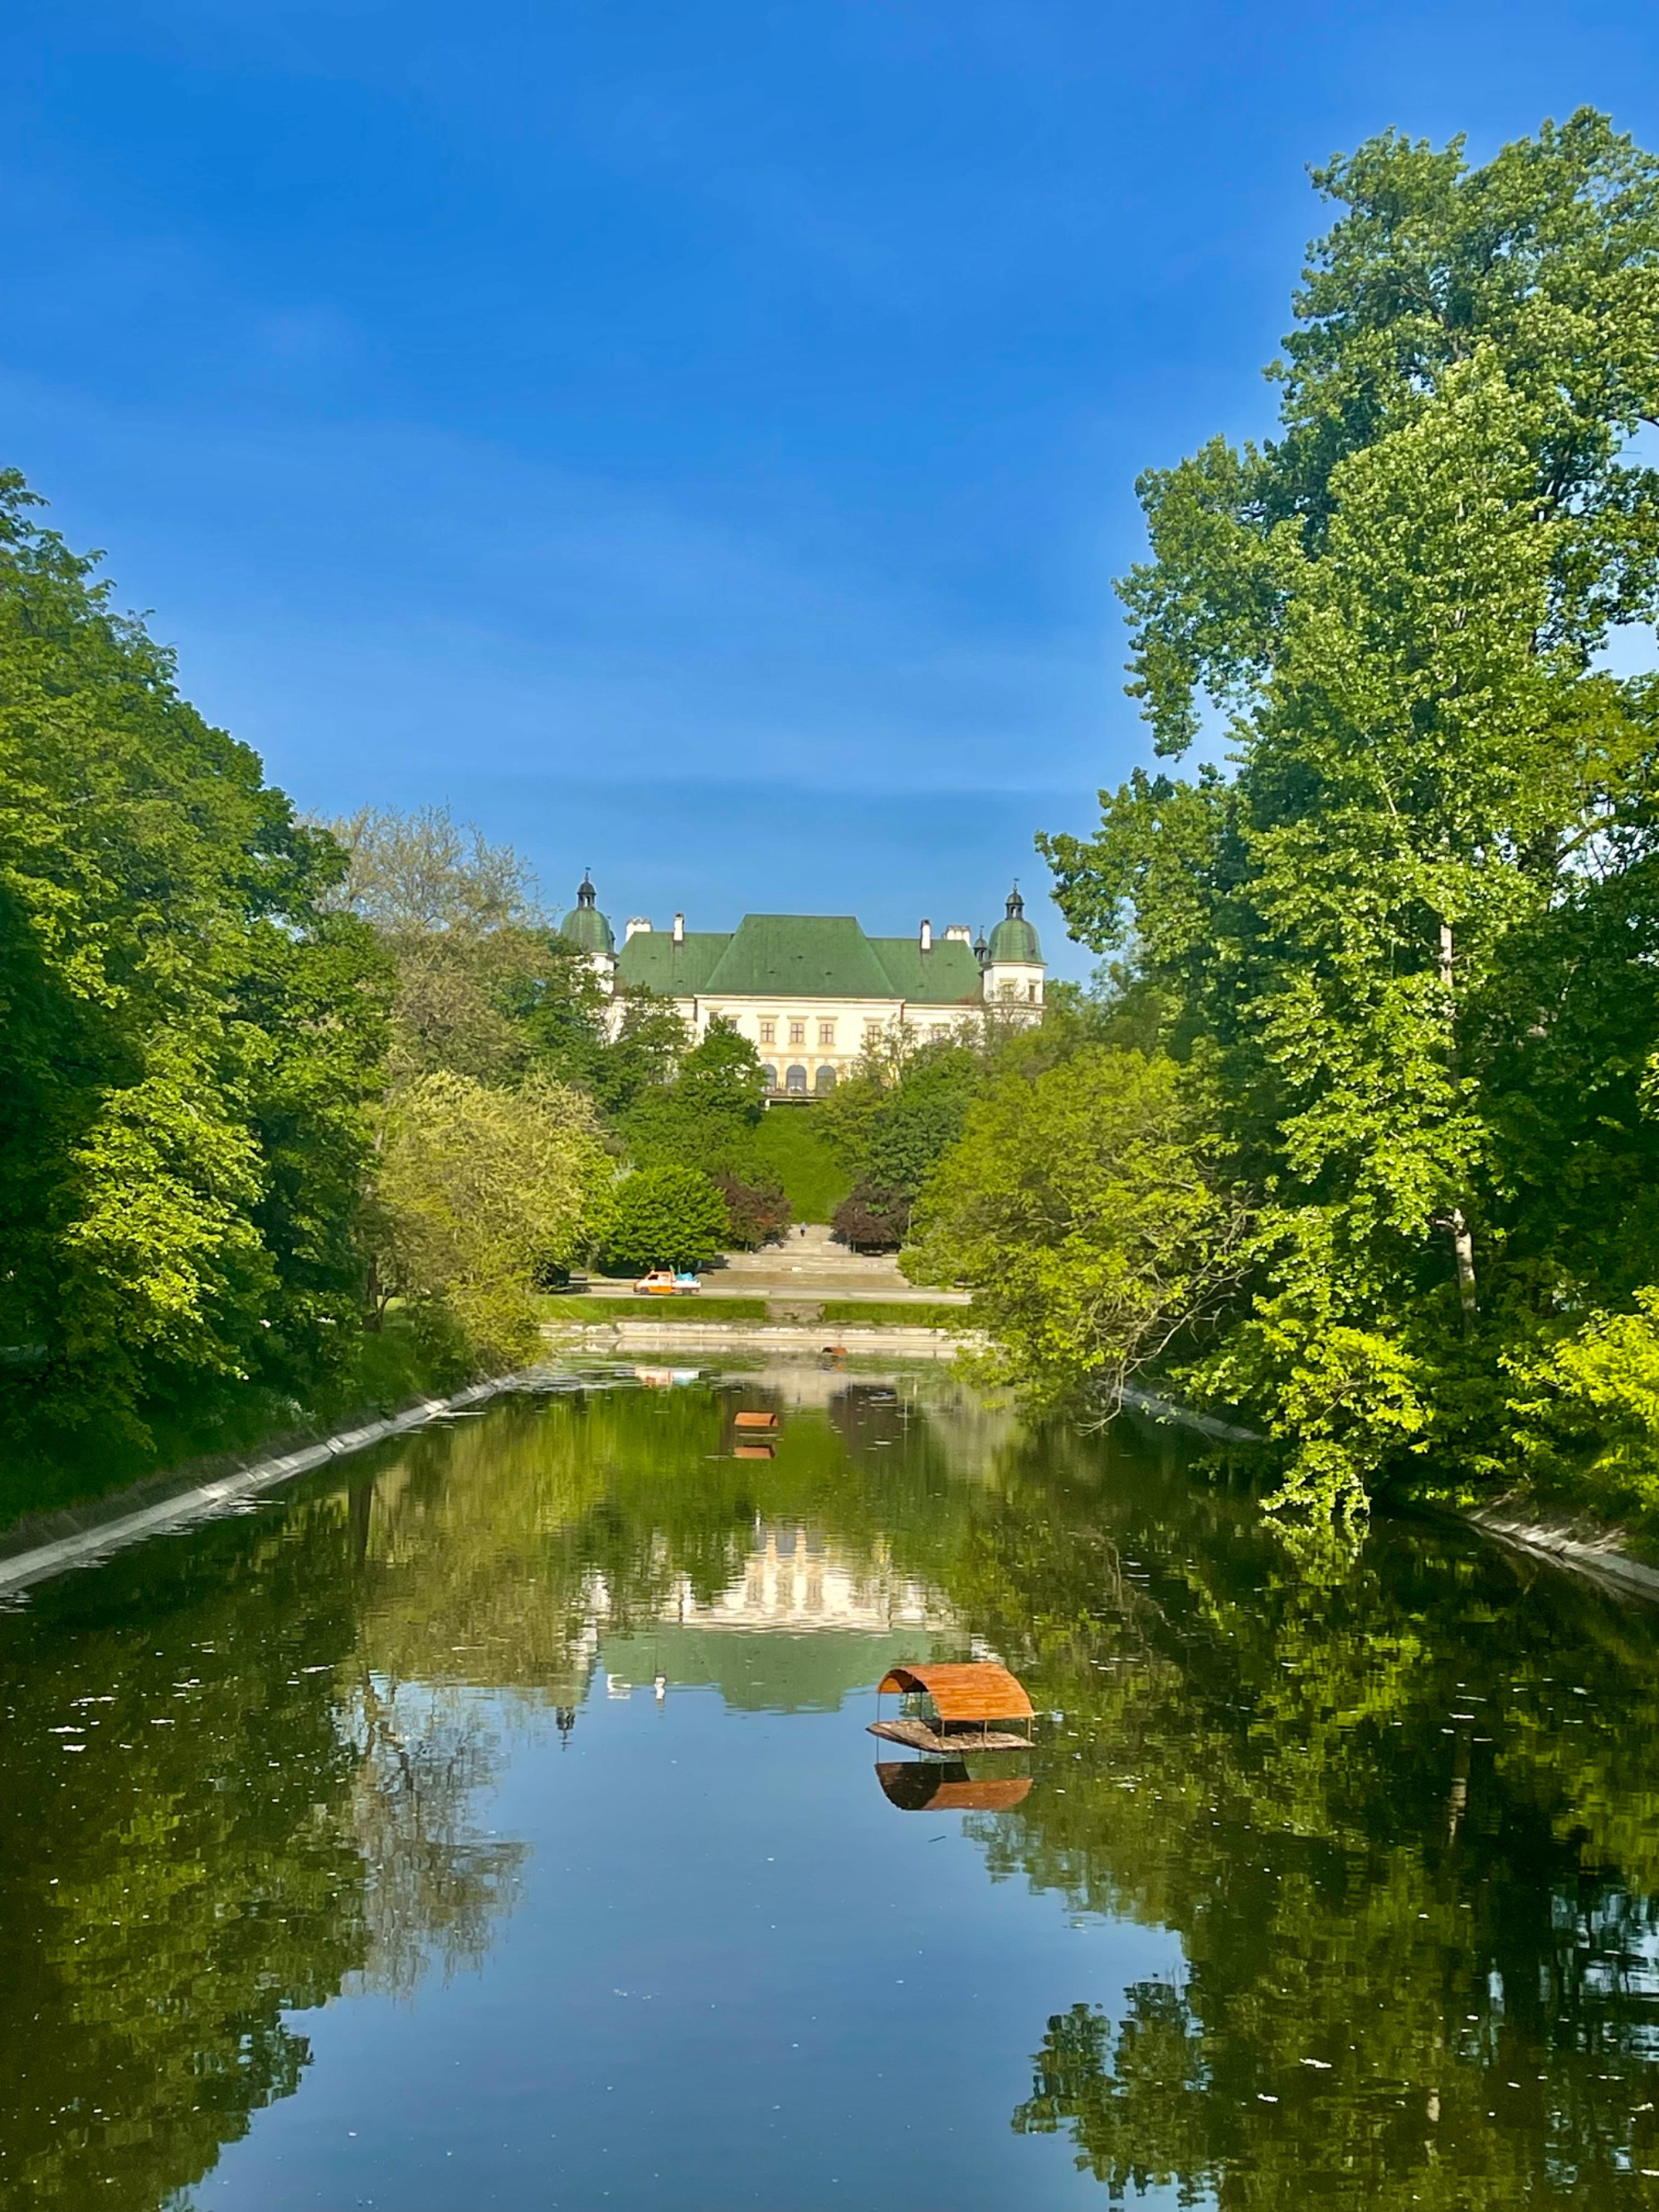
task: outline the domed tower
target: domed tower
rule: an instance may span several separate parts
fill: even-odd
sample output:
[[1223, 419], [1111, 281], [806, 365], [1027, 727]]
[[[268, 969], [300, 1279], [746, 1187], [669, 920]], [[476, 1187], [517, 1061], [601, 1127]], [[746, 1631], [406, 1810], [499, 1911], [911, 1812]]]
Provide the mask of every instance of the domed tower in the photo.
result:
[[597, 908], [597, 890], [586, 872], [578, 890], [576, 907], [565, 915], [559, 933], [586, 952], [608, 991], [613, 988], [616, 964], [614, 935], [607, 918]]
[[987, 1003], [1029, 1009], [1034, 1020], [1042, 1004], [1045, 971], [1036, 929], [1024, 916], [1024, 902], [1016, 882], [1007, 899], [1005, 918], [993, 927], [983, 962], [983, 995]]

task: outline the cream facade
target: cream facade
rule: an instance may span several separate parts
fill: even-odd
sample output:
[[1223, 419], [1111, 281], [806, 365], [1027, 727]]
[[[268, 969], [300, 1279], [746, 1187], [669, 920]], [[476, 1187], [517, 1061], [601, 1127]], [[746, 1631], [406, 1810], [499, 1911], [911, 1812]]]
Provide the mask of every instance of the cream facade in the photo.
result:
[[672, 1000], [696, 1039], [723, 1020], [753, 1044], [777, 1097], [810, 1097], [832, 1090], [864, 1054], [900, 1032], [922, 1042], [945, 1041], [992, 1006], [1023, 1021], [1041, 1019], [1046, 969], [1017, 888], [989, 939], [975, 944], [966, 926], [953, 925], [937, 933], [925, 920], [913, 938], [872, 938], [850, 916], [747, 915], [734, 933], [690, 932], [680, 915], [662, 932], [642, 916], [629, 920], [620, 949], [586, 880], [562, 933], [586, 949], [612, 994], [647, 989]]

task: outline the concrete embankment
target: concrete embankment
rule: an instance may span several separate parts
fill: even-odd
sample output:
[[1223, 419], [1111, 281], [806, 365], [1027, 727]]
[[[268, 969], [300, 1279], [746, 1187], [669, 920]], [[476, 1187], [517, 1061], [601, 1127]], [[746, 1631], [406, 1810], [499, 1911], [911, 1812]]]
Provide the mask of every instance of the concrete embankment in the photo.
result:
[[[544, 1378], [517, 1374], [477, 1383], [444, 1399], [422, 1400], [391, 1416], [356, 1426], [299, 1449], [268, 1456], [123, 1512], [119, 1495], [88, 1508], [88, 1521], [46, 1540], [22, 1544], [0, 1559], [0, 1600], [70, 1568], [92, 1565], [128, 1545], [237, 1508], [257, 1496], [340, 1458], [475, 1407], [502, 1391], [546, 1385]], [[76, 1519], [71, 1512], [53, 1516], [57, 1523]]]
[[1583, 1520], [1555, 1518], [1499, 1500], [1487, 1505], [1465, 1509], [1462, 1517], [1497, 1541], [1593, 1581], [1609, 1591], [1659, 1602], [1659, 1571], [1622, 1549], [1626, 1540], [1624, 1531]]

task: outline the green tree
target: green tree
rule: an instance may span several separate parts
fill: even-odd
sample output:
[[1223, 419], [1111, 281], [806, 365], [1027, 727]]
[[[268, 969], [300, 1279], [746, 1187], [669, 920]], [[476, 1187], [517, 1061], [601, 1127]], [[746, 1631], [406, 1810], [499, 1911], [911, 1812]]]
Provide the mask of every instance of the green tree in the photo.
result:
[[539, 1279], [584, 1255], [607, 1203], [612, 1165], [601, 1144], [591, 1105], [580, 1093], [543, 1079], [512, 1091], [490, 1088], [464, 1076], [448, 1073], [423, 1076], [402, 1087], [388, 1112], [375, 1185], [376, 1255], [382, 1295], [408, 1300], [429, 1328], [456, 1330], [473, 1360], [500, 1367], [524, 1359], [538, 1342], [534, 1289]]
[[933, 1167], [961, 1133], [972, 1100], [985, 1078], [987, 1061], [981, 1053], [959, 1042], [939, 1042], [914, 1049], [895, 1067], [866, 1063], [815, 1109], [826, 1136], [859, 1181], [914, 1202]]
[[595, 1066], [592, 1087], [603, 1109], [614, 1119], [621, 1120], [644, 1093], [671, 1084], [690, 1047], [689, 1031], [672, 1001], [649, 991], [635, 988], [620, 994], [621, 1010], [613, 1035]]
[[994, 1348], [985, 1364], [999, 1380], [1017, 1382], [1039, 1401], [1095, 1396], [1114, 1408], [1130, 1377], [1209, 1333], [1239, 1282], [1247, 1220], [1215, 1173], [1182, 1072], [1168, 1060], [1091, 1046], [1029, 1081], [1019, 1073], [1003, 1075], [970, 1107], [963, 1138], [945, 1156], [921, 1195], [902, 1265], [913, 1279], [972, 1284], [975, 1317], [990, 1334]]
[[458, 824], [447, 807], [427, 807], [411, 814], [365, 808], [332, 826], [350, 858], [337, 901], [374, 927], [395, 963], [391, 1071], [395, 1082], [443, 1070], [496, 1085], [521, 1081], [532, 1069], [592, 1088], [605, 1053], [606, 1002], [592, 961], [550, 927], [528, 864], [508, 846], [491, 844], [476, 826]]
[[8, 1075], [0, 1111], [0, 1345], [33, 1350], [32, 1364], [9, 1368], [12, 1404], [74, 1422], [118, 1415], [141, 1430], [143, 1414], [258, 1377], [303, 1380], [337, 1358], [362, 1293], [358, 1220], [370, 1104], [380, 1086], [386, 977], [370, 932], [348, 915], [325, 911], [345, 860], [326, 833], [302, 825], [249, 750], [205, 723], [178, 693], [173, 658], [134, 620], [112, 612], [110, 586], [33, 517], [38, 501], [13, 471], [0, 477], [0, 1039]]
[[645, 1168], [629, 1176], [618, 1185], [605, 1233], [605, 1252], [611, 1265], [627, 1273], [664, 1266], [692, 1270], [704, 1266], [724, 1249], [731, 1233], [726, 1207], [719, 1190], [706, 1174], [689, 1166], [668, 1164]]
[[[1197, 738], [1200, 691], [1230, 713], [1235, 775], [1136, 776], [1110, 797], [1093, 841], [1045, 840], [1073, 930], [1103, 951], [1133, 940], [1177, 1053], [1191, 1056], [1233, 1170], [1259, 1202], [1255, 1304], [1206, 1377], [1216, 1395], [1248, 1407], [1291, 1448], [1281, 1504], [1358, 1510], [1379, 1473], [1435, 1445], [1476, 1466], [1501, 1415], [1501, 1359], [1615, 1275], [1631, 1294], [1624, 1231], [1652, 1218], [1654, 1145], [1636, 1094], [1659, 1026], [1650, 965], [1659, 915], [1648, 887], [1654, 733], [1652, 687], [1607, 675], [1595, 658], [1614, 623], [1652, 620], [1659, 592], [1659, 478], [1622, 453], [1638, 424], [1659, 415], [1659, 171], [1600, 118], [1583, 112], [1470, 171], [1457, 143], [1440, 152], [1387, 135], [1316, 175], [1345, 211], [1314, 256], [1281, 364], [1283, 436], [1239, 453], [1219, 443], [1141, 483], [1155, 556], [1123, 586], [1135, 630], [1134, 683], [1163, 752], [1181, 753]], [[1620, 1018], [1563, 1035], [1565, 971]], [[1577, 1235], [1559, 1235], [1547, 1187], [1565, 1172]]]
[[765, 1079], [754, 1046], [729, 1023], [716, 1018], [700, 1042], [680, 1058], [672, 1081], [640, 1091], [622, 1121], [623, 1132], [633, 1157], [648, 1164], [679, 1164], [742, 1174], [755, 1168], [754, 1133], [764, 1112]]

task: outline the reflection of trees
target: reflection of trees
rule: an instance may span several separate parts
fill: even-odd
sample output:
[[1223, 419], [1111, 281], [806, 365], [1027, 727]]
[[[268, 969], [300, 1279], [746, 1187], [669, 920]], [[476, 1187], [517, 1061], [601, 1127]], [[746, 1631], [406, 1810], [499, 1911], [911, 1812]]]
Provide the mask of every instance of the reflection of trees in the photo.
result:
[[1070, 2134], [1080, 2160], [1119, 2196], [1158, 2179], [1249, 2211], [1293, 2203], [1505, 2207], [1522, 2203], [1626, 2203], [1659, 2155], [1650, 2095], [1659, 2046], [1659, 1717], [1650, 1695], [1659, 1626], [1552, 1579], [1525, 1591], [1504, 1559], [1469, 1540], [1384, 1526], [1351, 1571], [1306, 1575], [1230, 1500], [1113, 1444], [1096, 1452], [1044, 1437], [1002, 1456], [994, 1504], [975, 1518], [946, 1578], [957, 1608], [1027, 1676], [1038, 1704], [1064, 1714], [1040, 1740], [1037, 1785], [1020, 1811], [974, 1822], [994, 1872], [1020, 1872], [1081, 1908], [1120, 1912], [1177, 1929], [1187, 1957], [1183, 1984], [1130, 1989], [1115, 2018], [1083, 2005], [1051, 2021], [1016, 2128]]
[[422, 1436], [343, 1492], [324, 1478], [270, 1515], [229, 1519], [43, 1588], [3, 1626], [9, 1674], [0, 1747], [0, 2061], [7, 2091], [0, 2141], [0, 2199], [51, 2211], [94, 2203], [142, 2212], [192, 2186], [263, 2106], [297, 2087], [310, 2046], [290, 2017], [352, 1986], [409, 1993], [425, 1972], [477, 1966], [514, 1898], [521, 1848], [484, 1832], [480, 1809], [514, 1717], [552, 1708], [562, 1725], [584, 1691], [599, 1600], [613, 1624], [645, 1623], [684, 1583], [711, 1599], [742, 1572], [757, 1517], [829, 1526], [879, 1565], [890, 1528], [906, 1528], [919, 1558], [942, 1557], [963, 1486], [921, 1422], [857, 1467], [823, 1414], [791, 1416], [774, 1463], [716, 1458], [722, 1413], [715, 1393], [614, 1393], [506, 1406], [483, 1421]]
[[[613, 1628], [647, 1626], [684, 1582], [710, 1600], [742, 1572], [758, 1522], [817, 1529], [848, 1559], [929, 1583], [1060, 1718], [1039, 1730], [1033, 1791], [1017, 1811], [969, 1816], [994, 1873], [1022, 1875], [1072, 1905], [1174, 1929], [1185, 1952], [1181, 1976], [1031, 2023], [1035, 2078], [1014, 2124], [1061, 2135], [1111, 2193], [1161, 2179], [1236, 2212], [1376, 2202], [1377, 2209], [1640, 2203], [1659, 2151], [1650, 2100], [1659, 2045], [1659, 1708], [1651, 1696], [1659, 1626], [1550, 1577], [1526, 1590], [1503, 1557], [1474, 1542], [1379, 1523], [1358, 1560], [1294, 1561], [1245, 1506], [1127, 1442], [978, 1431], [939, 1381], [942, 1412], [918, 1418], [873, 1398], [786, 1417], [775, 1461], [721, 1458], [718, 1394], [614, 1392], [514, 1407], [407, 1445], [345, 1493], [321, 1484], [271, 1518], [231, 1521], [44, 1589], [3, 1631], [14, 1662], [0, 1832], [0, 2057], [9, 2081], [3, 2190], [46, 2208], [106, 2201], [143, 2209], [197, 2179], [258, 2108], [298, 2081], [307, 2045], [289, 2016], [349, 1985], [408, 1992], [423, 1972], [476, 1965], [514, 1899], [520, 1854], [489, 1832], [483, 1802], [514, 1727], [546, 1728], [581, 1700], [599, 1602]], [[80, 1721], [86, 1752], [63, 1753], [51, 1729]]]
[[[890, 1390], [877, 1395], [854, 1382], [827, 1411], [788, 1414], [772, 1461], [736, 1461], [722, 1451], [722, 1398], [714, 1390], [614, 1391], [503, 1407], [489, 1422], [420, 1438], [376, 1487], [364, 1538], [361, 1657], [377, 1675], [397, 1680], [471, 1680], [509, 1686], [541, 1703], [579, 1703], [595, 1648], [596, 1619], [613, 1635], [648, 1626], [671, 1610], [682, 1589], [706, 1605], [743, 1578], [761, 1522], [821, 1529], [875, 1579], [886, 1575], [894, 1542], [904, 1544], [908, 1571], [926, 1574], [946, 1559], [971, 1492], [923, 1419], [911, 1419]], [[848, 1432], [873, 1448], [849, 1449]]]
[[[302, 1523], [282, 1543], [258, 1522], [240, 1521], [199, 1532], [188, 1547], [159, 1545], [35, 1593], [28, 1613], [4, 1624], [10, 1667], [0, 1823], [0, 2051], [7, 2117], [0, 2135], [0, 2200], [45, 2209], [101, 2203], [142, 2210], [198, 2179], [261, 2106], [293, 2091], [309, 2052], [283, 2014], [324, 2002], [365, 1954], [357, 1856], [344, 1830], [351, 1762], [331, 1723], [328, 1676], [300, 1670], [344, 1651], [352, 1630], [330, 1530]], [[53, 1730], [79, 1721], [86, 1750], [66, 1754]]]
[[474, 1811], [477, 1798], [495, 1782], [494, 1740], [479, 1718], [477, 1700], [417, 1685], [392, 1686], [365, 1679], [341, 1716], [342, 1729], [359, 1759], [350, 1796], [350, 1828], [365, 1870], [362, 1909], [368, 1939], [366, 1960], [354, 1984], [408, 1996], [435, 1962], [447, 1979], [459, 1968], [480, 1966], [488, 1953], [495, 1923], [512, 1904], [526, 1846], [477, 1832]]

